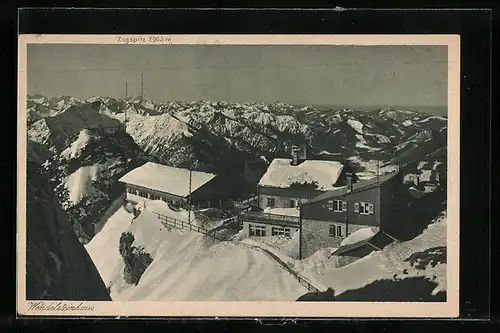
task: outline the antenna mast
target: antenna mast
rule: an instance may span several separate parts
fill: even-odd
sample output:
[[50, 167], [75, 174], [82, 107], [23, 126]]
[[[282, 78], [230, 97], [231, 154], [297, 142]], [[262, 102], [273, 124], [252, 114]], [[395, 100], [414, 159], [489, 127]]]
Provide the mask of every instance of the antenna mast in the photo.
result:
[[144, 84], [143, 73], [141, 73], [141, 97], [144, 97]]
[[[125, 129], [126, 131], [127, 117], [127, 107], [126, 105], [124, 112], [124, 123]], [[126, 81], [125, 86], [125, 98], [127, 101], [128, 97], [128, 84]]]

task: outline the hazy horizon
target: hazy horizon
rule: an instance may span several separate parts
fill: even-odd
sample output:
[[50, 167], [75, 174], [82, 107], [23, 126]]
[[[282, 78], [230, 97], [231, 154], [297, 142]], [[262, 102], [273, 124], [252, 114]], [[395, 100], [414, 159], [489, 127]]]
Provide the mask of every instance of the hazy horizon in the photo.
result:
[[235, 45], [110, 45], [28, 44], [28, 93], [54, 97], [63, 95], [83, 99], [99, 96], [124, 98], [126, 82], [129, 96], [140, 96], [141, 72], [144, 78], [144, 98], [157, 101], [188, 101], [211, 100], [215, 101], [272, 103], [280, 101], [287, 104], [370, 109], [387, 107], [396, 108], [442, 108], [447, 106], [447, 46], [280, 46], [258, 45], [247, 46]]

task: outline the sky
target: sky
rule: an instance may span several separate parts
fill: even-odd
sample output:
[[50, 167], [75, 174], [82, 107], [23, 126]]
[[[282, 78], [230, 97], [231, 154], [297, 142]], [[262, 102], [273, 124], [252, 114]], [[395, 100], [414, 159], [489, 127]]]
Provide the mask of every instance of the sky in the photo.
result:
[[353, 107], [447, 106], [447, 46], [301, 46], [179, 45], [82, 45], [60, 44], [29, 44], [28, 49], [28, 94], [38, 93], [49, 97], [65, 95], [81, 98], [100, 96], [125, 97], [125, 83], [128, 83], [128, 96], [138, 96], [141, 92], [141, 72], [144, 79], [144, 97], [155, 100], [221, 100], [235, 102], [281, 102], [293, 104], [306, 104]]

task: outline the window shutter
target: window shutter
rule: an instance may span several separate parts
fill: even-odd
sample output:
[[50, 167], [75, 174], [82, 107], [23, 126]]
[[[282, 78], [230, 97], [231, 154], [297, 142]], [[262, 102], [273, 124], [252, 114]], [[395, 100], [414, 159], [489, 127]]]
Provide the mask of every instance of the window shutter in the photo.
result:
[[373, 214], [374, 210], [374, 208], [373, 204], [370, 203], [368, 206], [369, 213], [372, 214]]
[[346, 212], [347, 210], [347, 203], [346, 201], [342, 201], [342, 211]]
[[354, 204], [354, 212], [357, 212], [355, 213], [359, 212], [359, 204], [360, 203], [356, 202]]
[[333, 200], [329, 200], [328, 203], [328, 210], [331, 210], [329, 211], [333, 210]]

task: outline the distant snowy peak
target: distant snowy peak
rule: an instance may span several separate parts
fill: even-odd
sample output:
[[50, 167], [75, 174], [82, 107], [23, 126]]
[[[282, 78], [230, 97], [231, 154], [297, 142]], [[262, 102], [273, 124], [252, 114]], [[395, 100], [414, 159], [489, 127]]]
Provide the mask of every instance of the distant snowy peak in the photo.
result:
[[438, 116], [431, 116], [429, 117], [428, 117], [419, 121], [419, 123], [422, 123], [427, 122], [431, 120], [445, 121], [446, 123], [448, 120], [448, 119], [444, 117]]
[[408, 119], [409, 120], [406, 120], [401, 124], [406, 127], [414, 125], [414, 122], [412, 120]]
[[192, 136], [188, 124], [169, 114], [164, 114], [154, 117], [144, 117], [131, 115], [127, 123], [127, 131], [139, 145], [143, 145], [148, 149], [146, 150], [153, 149], [154, 150], [159, 149], [165, 145], [170, 145], [179, 138]]
[[355, 131], [362, 134], [363, 132], [363, 128], [364, 126], [360, 121], [352, 119], [348, 119], [347, 122]]
[[110, 117], [100, 112], [100, 109], [93, 107], [93, 105], [86, 105], [84, 107], [73, 105], [51, 117], [46, 117], [33, 123], [28, 130], [28, 137], [32, 140], [48, 146], [61, 152], [69, 146], [76, 136], [84, 129], [101, 129], [110, 132], [115, 132], [121, 128], [121, 123], [117, 120]]
[[159, 115], [162, 113], [158, 113], [160, 112], [154, 110], [155, 106], [151, 104], [149, 105], [150, 107], [149, 108], [140, 103], [130, 102], [129, 102], [125, 105], [125, 109], [122, 111], [127, 113], [128, 114], [137, 114], [143, 116], [150, 116]]

